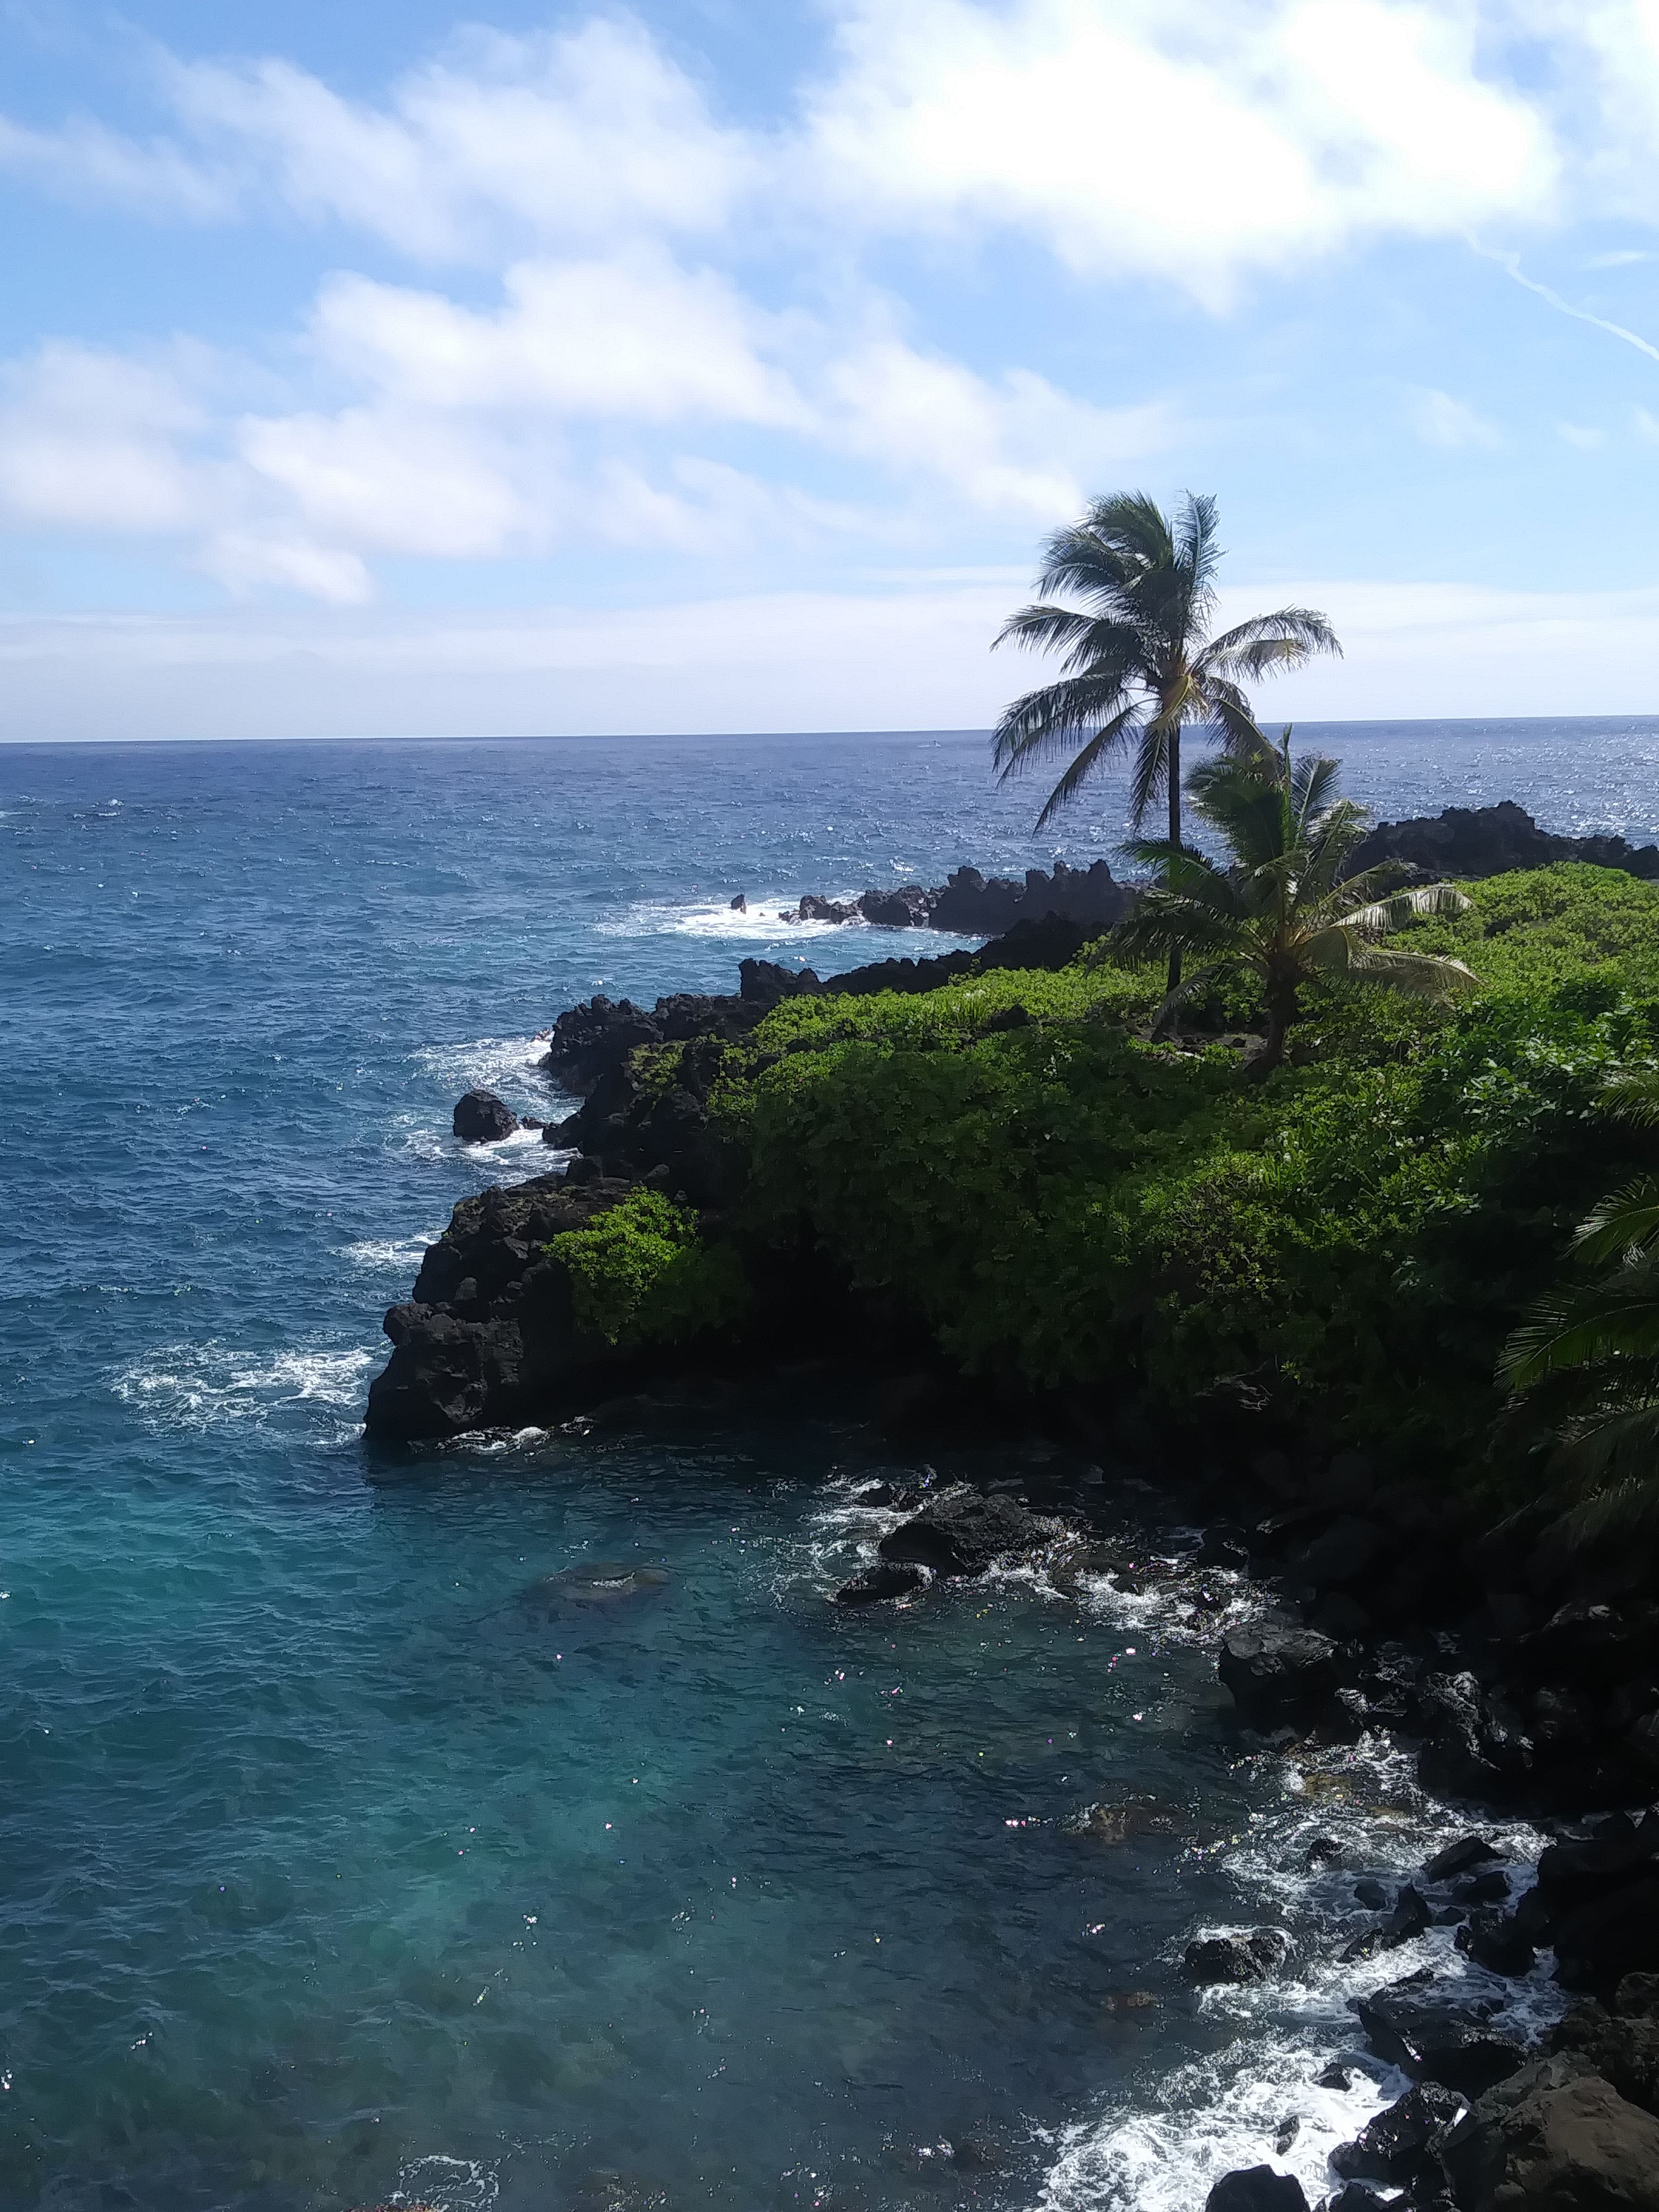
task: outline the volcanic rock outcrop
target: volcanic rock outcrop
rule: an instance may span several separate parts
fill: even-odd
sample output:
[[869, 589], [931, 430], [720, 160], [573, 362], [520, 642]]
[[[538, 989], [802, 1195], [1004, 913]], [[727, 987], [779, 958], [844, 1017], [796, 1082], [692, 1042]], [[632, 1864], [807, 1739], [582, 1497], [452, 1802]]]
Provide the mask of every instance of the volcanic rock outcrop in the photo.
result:
[[1507, 800], [1481, 808], [1448, 807], [1437, 817], [1418, 817], [1376, 825], [1352, 852], [1346, 872], [1354, 874], [1384, 862], [1399, 862], [1404, 880], [1473, 879], [1571, 860], [1620, 870], [1643, 879], [1659, 878], [1659, 846], [1632, 847], [1620, 836], [1598, 835], [1577, 838], [1540, 830], [1534, 818], [1515, 802]]

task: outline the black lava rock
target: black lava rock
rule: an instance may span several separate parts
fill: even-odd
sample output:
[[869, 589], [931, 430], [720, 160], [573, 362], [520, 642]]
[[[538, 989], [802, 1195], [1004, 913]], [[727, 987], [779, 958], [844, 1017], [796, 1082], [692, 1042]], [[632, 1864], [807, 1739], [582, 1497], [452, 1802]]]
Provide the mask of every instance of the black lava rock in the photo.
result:
[[1252, 2168], [1235, 2170], [1221, 2178], [1212, 2188], [1206, 2201], [1205, 2212], [1308, 2212], [1306, 2195], [1298, 2179], [1263, 2164]]
[[945, 1577], [973, 1577], [983, 1571], [997, 1557], [1027, 1555], [1042, 1547], [1054, 1534], [1054, 1527], [1007, 1498], [961, 1490], [939, 1498], [883, 1538], [878, 1548], [884, 1560], [924, 1565]]
[[1354, 2142], [1340, 2146], [1331, 2154], [1331, 2166], [1343, 2179], [1374, 2179], [1398, 2186], [1407, 2186], [1422, 2169], [1437, 2144], [1464, 2111], [1465, 2100], [1454, 2091], [1434, 2082], [1417, 2084], [1389, 2107], [1375, 2116]]
[[1353, 2002], [1376, 2053], [1389, 2063], [1399, 2065], [1417, 2081], [1435, 2081], [1473, 2099], [1521, 2066], [1525, 2055], [1519, 2043], [1492, 2027], [1486, 2013], [1466, 2002], [1448, 1984], [1437, 1984], [1427, 1969]]
[[919, 1567], [879, 1560], [835, 1590], [831, 1601], [844, 1607], [857, 1607], [901, 1597], [923, 1585], [927, 1577]]
[[514, 1133], [520, 1127], [517, 1116], [494, 1094], [479, 1087], [466, 1092], [453, 1109], [453, 1133], [463, 1142], [473, 1144], [499, 1141]]
[[1218, 1678], [1231, 1692], [1242, 1718], [1251, 1726], [1269, 1729], [1287, 1723], [1297, 1724], [1312, 1720], [1328, 1707], [1336, 1686], [1336, 1646], [1316, 1632], [1257, 1623], [1227, 1633], [1218, 1663]]
[[1516, 1924], [1513, 1916], [1492, 1911], [1478, 1911], [1457, 1930], [1454, 1940], [1456, 1948], [1491, 1972], [1509, 1978], [1518, 1978], [1530, 1972], [1535, 1959], [1534, 1945]]
[[1187, 1978], [1199, 1986], [1261, 1983], [1283, 1958], [1286, 1948], [1285, 1938], [1275, 1931], [1267, 1930], [1197, 1940], [1187, 1945], [1182, 1968]]

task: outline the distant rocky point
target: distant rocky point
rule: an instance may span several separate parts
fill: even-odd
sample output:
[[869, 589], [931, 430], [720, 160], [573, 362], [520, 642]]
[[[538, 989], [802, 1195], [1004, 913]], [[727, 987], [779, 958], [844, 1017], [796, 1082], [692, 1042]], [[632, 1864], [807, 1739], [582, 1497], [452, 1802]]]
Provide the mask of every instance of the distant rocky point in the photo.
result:
[[969, 866], [956, 870], [945, 884], [928, 889], [918, 884], [867, 890], [853, 901], [841, 902], [807, 893], [794, 908], [780, 911], [778, 919], [786, 922], [862, 923], [888, 928], [929, 927], [965, 936], [999, 936], [1021, 921], [1041, 921], [1050, 916], [1103, 930], [1121, 918], [1133, 901], [1133, 891], [1114, 880], [1108, 863], [1100, 860], [1086, 869], [1074, 869], [1058, 860], [1052, 873], [1038, 867], [1027, 871], [1024, 881], [985, 876]]
[[1508, 800], [1481, 808], [1448, 807], [1437, 817], [1420, 817], [1377, 825], [1352, 851], [1347, 866], [1351, 875], [1389, 861], [1401, 863], [1408, 880], [1471, 879], [1563, 861], [1578, 861], [1620, 870], [1644, 879], [1659, 879], [1659, 846], [1632, 847], [1621, 836], [1599, 835], [1577, 838], [1546, 831], [1517, 804]]

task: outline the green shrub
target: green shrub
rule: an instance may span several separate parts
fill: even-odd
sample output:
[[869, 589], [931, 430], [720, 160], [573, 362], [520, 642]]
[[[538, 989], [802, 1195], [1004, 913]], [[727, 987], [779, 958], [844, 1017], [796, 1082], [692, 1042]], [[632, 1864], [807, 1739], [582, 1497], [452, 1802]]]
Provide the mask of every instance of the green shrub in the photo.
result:
[[748, 1297], [747, 1282], [736, 1254], [729, 1245], [708, 1245], [702, 1238], [695, 1212], [652, 1191], [641, 1190], [594, 1218], [586, 1227], [553, 1237], [546, 1248], [569, 1272], [576, 1321], [616, 1345], [684, 1339], [708, 1329], [726, 1329], [740, 1318]]

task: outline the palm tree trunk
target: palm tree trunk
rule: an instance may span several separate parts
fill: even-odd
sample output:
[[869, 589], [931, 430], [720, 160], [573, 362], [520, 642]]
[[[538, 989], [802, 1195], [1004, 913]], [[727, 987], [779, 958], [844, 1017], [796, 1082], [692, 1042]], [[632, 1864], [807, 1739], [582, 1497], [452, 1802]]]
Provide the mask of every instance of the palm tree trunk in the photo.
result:
[[[1182, 836], [1182, 818], [1180, 762], [1180, 729], [1178, 725], [1169, 736], [1167, 759], [1168, 780], [1168, 834], [1170, 845], [1179, 847]], [[1166, 990], [1173, 994], [1182, 981], [1182, 955], [1177, 949], [1170, 953], [1168, 968]]]
[[1283, 1063], [1289, 1030], [1299, 1012], [1297, 989], [1294, 983], [1270, 984], [1266, 992], [1267, 1025], [1262, 1046], [1249, 1062], [1248, 1072], [1251, 1079], [1259, 1079], [1272, 1073]]

